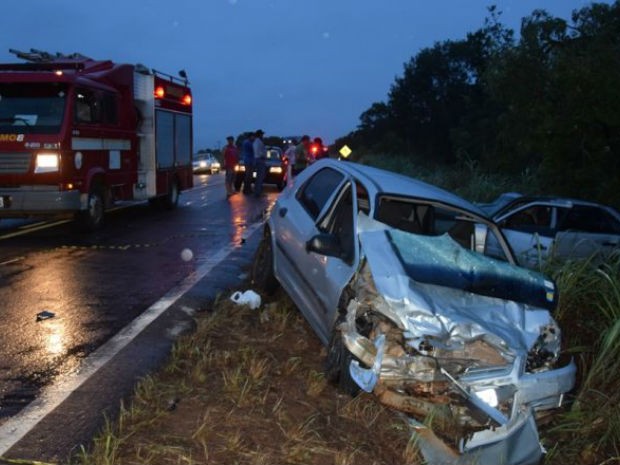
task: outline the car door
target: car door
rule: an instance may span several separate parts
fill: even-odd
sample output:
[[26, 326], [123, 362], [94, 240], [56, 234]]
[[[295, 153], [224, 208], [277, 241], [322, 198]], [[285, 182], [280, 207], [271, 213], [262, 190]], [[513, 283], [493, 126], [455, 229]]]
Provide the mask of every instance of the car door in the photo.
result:
[[535, 203], [521, 206], [516, 210], [505, 214], [497, 220], [505, 236], [512, 248], [518, 264], [529, 268], [539, 268], [549, 255], [555, 235], [555, 231], [553, 227], [554, 221], [555, 209], [553, 205], [542, 203]]
[[561, 216], [555, 241], [553, 256], [561, 260], [574, 259], [581, 259], [593, 257], [604, 257], [620, 248], [620, 221], [602, 207], [588, 205], [575, 205]]
[[307, 252], [307, 244], [309, 240], [324, 230], [328, 218], [341, 196], [347, 182], [344, 173], [328, 167], [318, 171], [302, 184], [298, 190], [279, 197], [271, 214], [271, 220], [274, 237], [274, 267], [276, 276], [286, 291], [323, 340], [330, 331], [329, 315], [332, 311], [334, 288], [327, 280], [335, 267], [333, 257]]

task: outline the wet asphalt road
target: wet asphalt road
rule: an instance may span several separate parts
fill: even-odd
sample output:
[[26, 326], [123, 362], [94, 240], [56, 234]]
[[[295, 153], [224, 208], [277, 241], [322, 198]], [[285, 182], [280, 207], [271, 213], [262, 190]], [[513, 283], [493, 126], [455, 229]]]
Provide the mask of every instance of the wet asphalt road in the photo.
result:
[[[173, 337], [164, 337], [179, 318], [191, 321], [191, 312], [204, 310], [217, 292], [239, 282], [254, 250], [258, 233], [250, 242], [248, 233], [258, 229], [266, 211], [277, 196], [277, 191], [266, 189], [266, 196], [259, 199], [238, 194], [226, 199], [221, 175], [196, 176], [194, 189], [181, 195], [178, 209], [171, 211], [154, 210], [145, 203], [109, 213], [105, 229], [94, 234], [78, 233], [70, 222], [13, 236], [23, 222], [4, 221], [0, 226], [0, 312], [3, 323], [0, 344], [0, 425], [13, 422], [44, 399], [47, 391], [83, 370], [86, 358], [170, 291], [182, 286], [193, 289], [179, 300], [175, 310], [169, 310], [149, 328], [150, 334], [118, 360], [118, 366], [99, 370], [97, 380], [63, 407], [55, 410], [47, 428], [42, 421], [38, 432], [32, 433], [7, 452], [4, 456], [41, 460], [63, 460], [101, 424], [103, 410], [113, 415], [121, 397], [127, 395], [136, 379], [158, 365], [169, 350]], [[210, 268], [209, 261], [216, 256], [225, 259], [194, 287], [187, 284], [198, 273]], [[65, 430], [75, 429], [74, 437], [64, 432], [59, 434], [59, 421]], [[222, 254], [226, 250], [234, 251], [231, 255]]]

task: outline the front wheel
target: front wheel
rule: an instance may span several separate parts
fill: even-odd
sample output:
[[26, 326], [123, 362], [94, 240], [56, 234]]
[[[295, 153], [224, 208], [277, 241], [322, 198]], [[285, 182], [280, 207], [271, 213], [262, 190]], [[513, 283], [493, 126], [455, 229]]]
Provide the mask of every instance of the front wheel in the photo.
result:
[[350, 373], [349, 366], [351, 362], [356, 359], [346, 347], [343, 342], [341, 332], [334, 328], [327, 350], [327, 356], [324, 369], [326, 379], [331, 382], [337, 384], [342, 391], [352, 396], [356, 395], [361, 391], [358, 385], [353, 379]]
[[270, 229], [266, 229], [263, 237], [257, 249], [252, 266], [251, 275], [252, 282], [262, 291], [269, 295], [273, 294], [277, 289], [279, 284], [274, 274], [273, 257], [273, 250]]
[[170, 184], [166, 195], [163, 200], [163, 204], [166, 209], [171, 210], [177, 207], [179, 198], [179, 186], [177, 181], [173, 180]]
[[104, 215], [104, 204], [103, 189], [98, 186], [93, 186], [88, 196], [87, 209], [77, 213], [76, 218], [80, 229], [87, 232], [91, 232], [97, 230], [103, 225]]

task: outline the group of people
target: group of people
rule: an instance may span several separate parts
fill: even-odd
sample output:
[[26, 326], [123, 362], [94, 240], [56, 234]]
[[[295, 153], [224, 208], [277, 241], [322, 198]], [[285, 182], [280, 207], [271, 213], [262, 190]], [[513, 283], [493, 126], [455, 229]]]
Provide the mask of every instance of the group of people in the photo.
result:
[[[252, 194], [257, 197], [262, 196], [263, 184], [267, 171], [266, 161], [267, 157], [267, 151], [263, 141], [264, 131], [259, 129], [248, 136], [241, 145], [241, 151], [237, 147], [233, 136], [227, 136], [227, 144], [223, 150], [225, 174], [225, 184], [227, 196], [235, 194], [234, 184], [236, 173], [236, 167], [241, 159], [244, 163], [245, 169], [242, 192], [247, 195]], [[287, 169], [287, 177], [289, 181], [310, 164], [317, 160], [328, 156], [321, 139], [317, 137], [312, 141], [309, 135], [303, 135], [299, 142], [292, 140], [286, 150], [284, 155], [288, 162]], [[256, 170], [256, 179], [252, 178], [254, 170]], [[251, 188], [254, 183], [254, 189]]]
[[284, 153], [288, 161], [288, 170], [287, 177], [290, 180], [296, 175], [310, 164], [321, 158], [327, 157], [327, 153], [325, 149], [321, 138], [317, 137], [316, 136], [312, 142], [309, 135], [303, 135], [298, 143], [293, 139]]
[[[225, 185], [227, 197], [236, 193], [234, 186], [237, 164], [238, 166], [240, 159], [244, 162], [245, 170], [243, 184], [243, 193], [248, 195], [253, 193], [257, 198], [262, 195], [263, 184], [266, 174], [266, 164], [267, 152], [263, 141], [264, 131], [259, 129], [248, 136], [243, 142], [241, 146], [241, 152], [237, 147], [233, 136], [227, 136], [227, 144], [223, 150], [225, 174]], [[256, 169], [256, 179], [253, 179], [253, 173]], [[252, 190], [252, 183], [254, 183], [254, 189]]]

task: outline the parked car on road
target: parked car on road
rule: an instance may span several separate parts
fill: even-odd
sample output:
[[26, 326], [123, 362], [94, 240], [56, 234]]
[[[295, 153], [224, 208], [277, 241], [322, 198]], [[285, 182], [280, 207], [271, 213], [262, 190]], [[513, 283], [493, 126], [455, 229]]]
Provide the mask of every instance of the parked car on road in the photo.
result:
[[548, 260], [564, 261], [572, 259], [590, 258], [597, 263], [612, 253], [620, 251], [620, 213], [611, 207], [588, 201], [559, 197], [523, 196], [512, 194], [502, 194], [494, 203], [479, 206], [484, 210], [500, 225], [512, 248], [520, 265], [532, 268], [538, 268]]
[[213, 174], [218, 174], [221, 170], [221, 165], [215, 156], [209, 153], [209, 154], [200, 155], [193, 159], [193, 172], [196, 174], [202, 173]]
[[[286, 161], [283, 157], [282, 149], [274, 146], [267, 146], [266, 149], [267, 156], [266, 160], [267, 170], [264, 184], [275, 184], [280, 192], [286, 184], [286, 178], [287, 172], [286, 165]], [[236, 191], [240, 190], [244, 180], [246, 166], [241, 160], [236, 169], [236, 174], [234, 184]], [[256, 169], [253, 172], [253, 179], [256, 179]]]
[[[551, 315], [558, 298], [554, 283], [537, 272], [516, 266], [514, 256], [499, 228], [477, 207], [449, 192], [401, 175], [350, 162], [325, 159], [310, 165], [280, 194], [268, 218], [252, 269], [252, 280], [261, 291], [272, 292], [281, 284], [327, 348], [326, 376], [350, 393], [362, 389], [375, 394], [379, 401], [408, 415], [414, 424], [432, 417], [433, 439], [428, 444], [437, 444], [435, 432], [447, 442], [440, 448], [447, 456], [436, 458], [433, 463], [454, 463], [459, 453], [478, 464], [537, 464], [543, 452], [537, 435], [536, 415], [560, 406], [565, 393], [574, 386], [575, 368], [573, 361], [560, 358], [560, 330]], [[496, 247], [489, 251], [485, 245], [492, 236]]]

